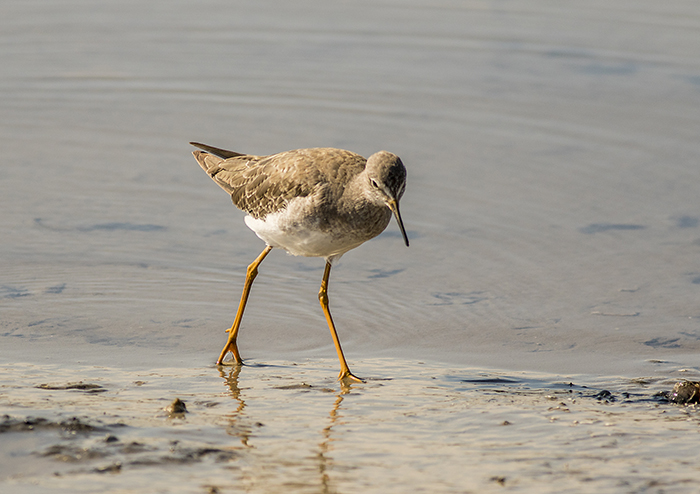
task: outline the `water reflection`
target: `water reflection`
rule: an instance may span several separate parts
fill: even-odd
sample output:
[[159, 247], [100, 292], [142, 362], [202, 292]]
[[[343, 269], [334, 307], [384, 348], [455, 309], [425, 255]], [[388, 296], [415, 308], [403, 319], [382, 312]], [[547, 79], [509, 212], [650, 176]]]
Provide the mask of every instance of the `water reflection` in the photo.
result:
[[338, 492], [331, 490], [330, 477], [328, 473], [329, 467], [332, 467], [333, 461], [331, 454], [333, 438], [332, 437], [332, 430], [342, 416], [339, 412], [340, 405], [343, 400], [343, 395], [349, 393], [351, 385], [341, 384], [341, 392], [337, 395], [334, 403], [329, 415], [329, 420], [327, 426], [322, 429], [321, 434], [321, 440], [318, 446], [319, 452], [317, 456], [319, 465], [318, 467], [321, 478], [322, 493]]
[[239, 387], [239, 376], [243, 365], [238, 364], [231, 367], [228, 373], [226, 371], [227, 367], [219, 365], [218, 368], [220, 377], [224, 379], [225, 385], [229, 388], [232, 398], [238, 402], [238, 405], [234, 412], [228, 415], [229, 421], [229, 425], [226, 432], [230, 435], [235, 436], [240, 438], [242, 444], [246, 447], [251, 447], [248, 442], [252, 434], [252, 427], [239, 420], [238, 420], [246, 406], [245, 402], [241, 396], [241, 391]]
[[[257, 474], [246, 473], [245, 478], [252, 483], [274, 483], [278, 480], [287, 483], [294, 477], [294, 484], [320, 493], [338, 493], [331, 475], [335, 465], [334, 445], [340, 438], [338, 428], [344, 424], [341, 406], [345, 398], [358, 384], [340, 382], [340, 389], [312, 385], [302, 382], [289, 385], [266, 387], [261, 396], [260, 389], [241, 387], [239, 380], [243, 365], [218, 366], [219, 374], [232, 397], [238, 404], [234, 411], [227, 414], [227, 433], [240, 439], [241, 443], [259, 459], [262, 471]], [[304, 416], [318, 409], [313, 403], [319, 399], [329, 406], [327, 415], [323, 419], [309, 420]], [[280, 432], [290, 437], [290, 442], [280, 448], [279, 437]], [[277, 403], [272, 410], [268, 408], [271, 403]], [[268, 391], [274, 393], [274, 397], [265, 395]], [[303, 396], [308, 396], [310, 400], [303, 400]], [[309, 472], [314, 472], [310, 479]], [[289, 392], [294, 393], [290, 398]]]

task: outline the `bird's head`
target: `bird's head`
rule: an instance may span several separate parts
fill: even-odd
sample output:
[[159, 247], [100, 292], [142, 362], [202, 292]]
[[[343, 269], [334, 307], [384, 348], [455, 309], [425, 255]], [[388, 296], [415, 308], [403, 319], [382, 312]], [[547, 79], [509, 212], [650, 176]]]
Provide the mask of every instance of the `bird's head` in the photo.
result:
[[370, 156], [366, 163], [367, 189], [374, 202], [385, 204], [392, 212], [396, 219], [406, 245], [410, 245], [406, 234], [399, 210], [399, 202], [405, 190], [406, 180], [406, 170], [400, 158], [394, 154], [384, 151], [380, 151]]

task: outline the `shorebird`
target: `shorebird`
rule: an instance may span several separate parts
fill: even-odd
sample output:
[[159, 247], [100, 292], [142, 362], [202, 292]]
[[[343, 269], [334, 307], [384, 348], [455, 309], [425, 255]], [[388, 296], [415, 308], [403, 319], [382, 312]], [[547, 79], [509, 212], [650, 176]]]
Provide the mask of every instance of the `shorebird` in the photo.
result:
[[252, 284], [258, 273], [258, 267], [273, 248], [280, 248], [295, 256], [322, 257], [326, 262], [318, 297], [330, 330], [340, 363], [339, 380], [362, 381], [351, 373], [341, 347], [338, 335], [329, 309], [328, 286], [332, 263], [345, 253], [383, 232], [394, 214], [406, 246], [410, 244], [399, 212], [399, 202], [405, 190], [406, 171], [400, 157], [386, 151], [377, 152], [367, 159], [353, 152], [332, 148], [299, 149], [266, 156], [246, 155], [191, 141], [192, 146], [203, 149], [192, 153], [204, 171], [224, 190], [229, 193], [235, 206], [247, 213], [244, 222], [267, 244], [261, 254], [248, 266], [241, 300], [226, 343], [217, 361], [219, 365], [230, 350], [237, 365], [243, 363], [237, 345], [237, 336]]

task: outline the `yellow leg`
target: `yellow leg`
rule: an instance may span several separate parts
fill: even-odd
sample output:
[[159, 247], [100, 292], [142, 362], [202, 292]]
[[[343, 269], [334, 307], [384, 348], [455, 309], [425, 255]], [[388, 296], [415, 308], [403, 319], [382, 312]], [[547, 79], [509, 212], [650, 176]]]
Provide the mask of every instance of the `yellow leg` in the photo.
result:
[[363, 382], [362, 380], [351, 373], [341, 347], [338, 335], [329, 310], [328, 303], [329, 299], [327, 294], [329, 277], [331, 268], [331, 264], [327, 261], [319, 293], [319, 300], [328, 323], [334, 342], [340, 363], [340, 368], [341, 368], [338, 380], [343, 381], [350, 380], [358, 382]]
[[221, 364], [228, 351], [232, 352], [236, 363], [243, 363], [237, 347], [237, 336], [250, 291], [254, 280], [258, 273], [258, 266], [273, 248], [268, 245], [259, 256], [248, 266], [246, 278], [243, 291], [235, 319], [231, 328], [226, 331], [229, 332], [228, 340], [221, 353], [216, 364]]

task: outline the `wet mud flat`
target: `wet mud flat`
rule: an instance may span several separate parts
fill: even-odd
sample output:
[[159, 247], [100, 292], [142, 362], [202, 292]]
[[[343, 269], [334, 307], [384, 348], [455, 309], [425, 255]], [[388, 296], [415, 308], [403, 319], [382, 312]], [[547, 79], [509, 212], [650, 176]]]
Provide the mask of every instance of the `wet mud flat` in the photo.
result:
[[4, 492], [319, 492], [668, 492], [695, 492], [700, 478], [697, 444], [700, 416], [697, 406], [671, 403], [673, 385], [683, 378], [697, 380], [699, 372], [663, 364], [657, 376], [632, 379], [507, 372], [386, 359], [371, 359], [357, 362], [368, 382], [344, 387], [334, 381], [335, 363], [331, 360], [255, 363], [240, 367], [167, 368], [136, 370], [89, 366], [71, 368], [25, 364], [1, 365], [0, 396], [0, 489]]

